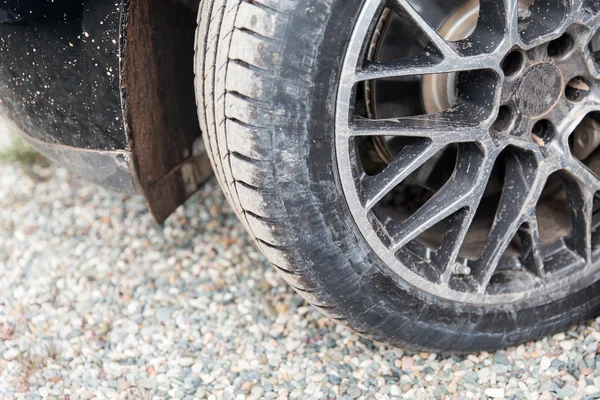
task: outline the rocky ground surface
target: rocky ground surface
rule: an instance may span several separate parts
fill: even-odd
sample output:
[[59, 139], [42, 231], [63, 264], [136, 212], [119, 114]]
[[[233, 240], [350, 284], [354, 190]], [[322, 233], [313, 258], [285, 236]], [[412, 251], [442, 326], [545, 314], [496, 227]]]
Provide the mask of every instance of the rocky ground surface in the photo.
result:
[[18, 163], [0, 165], [0, 398], [26, 397], [31, 398], [89, 399], [94, 398], [303, 399], [340, 398], [344, 399], [433, 398], [485, 399], [492, 398], [546, 399], [561, 398], [583, 399], [600, 397], [599, 349], [600, 318], [546, 339], [502, 351], [459, 356], [404, 352], [365, 340], [325, 318], [288, 287], [254, 247], [213, 181], [160, 227], [153, 222], [142, 199], [110, 193], [73, 176], [61, 168], [33, 166], [24, 170]]

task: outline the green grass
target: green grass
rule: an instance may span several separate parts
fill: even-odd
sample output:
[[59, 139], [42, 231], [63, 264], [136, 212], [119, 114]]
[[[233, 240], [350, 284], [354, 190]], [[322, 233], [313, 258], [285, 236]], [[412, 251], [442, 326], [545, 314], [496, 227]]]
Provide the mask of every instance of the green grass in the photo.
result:
[[7, 147], [3, 148], [0, 147], [0, 165], [19, 164], [22, 166], [30, 166], [37, 164], [45, 166], [48, 165], [48, 161], [44, 157], [27, 145], [19, 138], [12, 134], [9, 141], [12, 144]]

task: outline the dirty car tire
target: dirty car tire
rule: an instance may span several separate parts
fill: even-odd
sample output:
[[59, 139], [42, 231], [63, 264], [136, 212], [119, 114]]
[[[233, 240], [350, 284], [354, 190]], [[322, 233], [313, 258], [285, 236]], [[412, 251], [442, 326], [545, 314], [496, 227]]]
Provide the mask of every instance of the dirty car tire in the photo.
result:
[[233, 208], [266, 257], [304, 298], [331, 318], [374, 340], [413, 349], [462, 352], [506, 347], [554, 333], [597, 313], [600, 291], [598, 283], [554, 301], [542, 302], [525, 299], [512, 303], [493, 306], [466, 304], [445, 300], [420, 291], [390, 272], [364, 240], [351, 217], [336, 172], [334, 137], [335, 104], [338, 78], [348, 41], [364, 0], [203, 0], [199, 14], [196, 47], [196, 91], [201, 127], [217, 178]]

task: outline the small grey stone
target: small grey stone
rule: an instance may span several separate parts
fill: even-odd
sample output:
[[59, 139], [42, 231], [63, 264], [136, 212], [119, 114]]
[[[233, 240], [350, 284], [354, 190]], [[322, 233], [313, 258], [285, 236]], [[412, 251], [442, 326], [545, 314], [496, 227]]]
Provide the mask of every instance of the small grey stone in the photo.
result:
[[571, 397], [575, 395], [576, 393], [576, 388], [570, 385], [566, 385], [562, 388], [557, 390], [556, 393], [558, 397], [558, 398], [562, 398]]
[[348, 389], [347, 393], [351, 398], [355, 399], [361, 396], [362, 392], [358, 387], [354, 386], [353, 386]]
[[150, 390], [156, 387], [157, 385], [156, 381], [152, 379], [148, 378], [147, 379], [143, 379], [141, 382], [141, 386], [145, 388], [146, 389]]
[[260, 372], [252, 370], [248, 371], [248, 378], [252, 380], [258, 380], [261, 376]]
[[478, 374], [473, 371], [467, 371], [464, 377], [464, 381], [468, 383], [475, 383], [478, 379]]
[[479, 380], [485, 380], [489, 377], [490, 373], [490, 369], [486, 367], [484, 367], [479, 370], [477, 374]]
[[190, 357], [184, 357], [179, 360], [179, 365], [183, 367], [188, 367], [194, 364], [194, 358]]
[[548, 380], [543, 383], [540, 386], [538, 390], [538, 391], [545, 392], [555, 392], [559, 389], [555, 383], [551, 380]]
[[556, 368], [554, 369], [560, 370], [566, 367], [565, 363], [557, 359], [553, 359], [551, 363], [551, 367]]
[[260, 385], [256, 385], [252, 387], [251, 392], [252, 395], [259, 396], [264, 395], [262, 394], [266, 391]]
[[130, 388], [131, 386], [129, 382], [125, 380], [122, 380], [117, 383], [116, 387], [118, 391], [123, 392]]
[[506, 374], [510, 369], [509, 365], [503, 364], [496, 364], [491, 367], [492, 371], [497, 374], [502, 375]]
[[435, 390], [434, 391], [435, 396], [436, 394], [436, 398], [441, 398], [441, 396], [447, 394], [448, 392], [446, 387], [442, 385], [441, 386], [437, 386]]
[[191, 366], [191, 371], [195, 374], [199, 374], [202, 372], [203, 368], [203, 363], [198, 361]]
[[161, 308], [156, 311], [157, 322], [160, 323], [164, 323], [170, 320], [173, 309], [171, 308]]
[[489, 388], [485, 390], [485, 394], [491, 398], [503, 398], [505, 395], [505, 390], [502, 388]]
[[3, 358], [8, 361], [10, 361], [16, 359], [20, 354], [19, 349], [15, 347], [13, 347], [3, 353]]
[[494, 356], [493, 358], [494, 362], [503, 365], [510, 365], [510, 363], [507, 358], [504, 352], [497, 352]]

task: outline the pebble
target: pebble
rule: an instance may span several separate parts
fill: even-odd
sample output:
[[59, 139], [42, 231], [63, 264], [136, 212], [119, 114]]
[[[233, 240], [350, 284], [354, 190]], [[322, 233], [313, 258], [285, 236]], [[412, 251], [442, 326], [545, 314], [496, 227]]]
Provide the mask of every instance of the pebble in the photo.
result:
[[505, 390], [500, 388], [489, 388], [485, 390], [485, 394], [488, 396], [492, 398], [501, 398], [505, 397]]
[[409, 352], [363, 339], [323, 316], [290, 288], [253, 245], [213, 179], [160, 227], [153, 221], [142, 198], [111, 193], [71, 175], [61, 168], [35, 168], [43, 180], [35, 182], [16, 165], [0, 165], [0, 284], [4, 309], [0, 316], [0, 398], [67, 398], [74, 400], [130, 398], [231, 399], [323, 399], [456, 398], [473, 399], [494, 398], [543, 399], [597, 396], [600, 380], [595, 353], [600, 342], [600, 319], [592, 320], [555, 336], [496, 352], [483, 352], [461, 356]]
[[499, 352], [495, 354], [494, 353], [493, 361], [497, 363], [503, 365], [510, 365], [510, 363], [507, 358], [505, 353], [503, 352]]
[[585, 392], [587, 395], [591, 395], [596, 394], [600, 392], [600, 389], [597, 387], [593, 385], [591, 385], [585, 387]]
[[539, 367], [541, 371], [545, 371], [551, 366], [552, 360], [550, 357], [544, 356], [543, 356], [540, 361]]
[[564, 350], [568, 351], [573, 349], [574, 345], [574, 342], [570, 340], [559, 341], [559, 346]]
[[538, 400], [553, 400], [554, 398], [554, 397], [549, 391], [545, 391], [539, 396]]
[[203, 363], [199, 362], [197, 362], [192, 365], [191, 370], [194, 374], [199, 374], [202, 372], [204, 365], [203, 367]]
[[117, 386], [118, 391], [123, 392], [130, 388], [131, 386], [128, 381], [124, 380], [122, 380], [118, 382], [116, 388]]
[[179, 360], [179, 365], [183, 367], [188, 367], [193, 365], [195, 360], [194, 358], [190, 357], [184, 357]]
[[403, 356], [401, 362], [401, 366], [402, 370], [407, 371], [411, 369], [414, 364], [414, 360], [413, 358], [408, 356]]
[[19, 350], [16, 348], [11, 348], [3, 353], [3, 358], [8, 361], [10, 361], [18, 357], [20, 354]]
[[300, 341], [296, 340], [290, 340], [285, 342], [285, 347], [288, 352], [292, 352], [299, 348], [300, 347], [302, 343]]
[[485, 368], [480, 369], [477, 374], [480, 381], [486, 381], [490, 374], [490, 369], [486, 367], [483, 367]]

